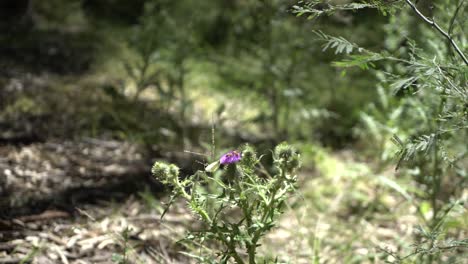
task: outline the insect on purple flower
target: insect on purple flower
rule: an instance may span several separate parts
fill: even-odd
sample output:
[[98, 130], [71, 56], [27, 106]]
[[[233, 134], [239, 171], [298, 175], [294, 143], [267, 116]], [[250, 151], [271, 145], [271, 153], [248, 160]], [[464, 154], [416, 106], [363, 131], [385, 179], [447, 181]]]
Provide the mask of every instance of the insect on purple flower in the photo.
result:
[[240, 153], [237, 151], [233, 150], [223, 155], [220, 159], [220, 164], [224, 165], [227, 164], [232, 164], [237, 162], [240, 161], [241, 157], [241, 153]]

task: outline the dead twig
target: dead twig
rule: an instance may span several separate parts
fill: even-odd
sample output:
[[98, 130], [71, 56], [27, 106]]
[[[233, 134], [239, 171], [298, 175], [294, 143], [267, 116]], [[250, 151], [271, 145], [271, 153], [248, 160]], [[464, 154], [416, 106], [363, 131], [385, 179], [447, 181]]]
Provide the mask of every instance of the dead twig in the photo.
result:
[[40, 214], [24, 216], [16, 218], [16, 220], [18, 220], [22, 222], [26, 222], [41, 221], [59, 218], [66, 218], [70, 217], [70, 214], [66, 212], [62, 211], [54, 210], [46, 210]]

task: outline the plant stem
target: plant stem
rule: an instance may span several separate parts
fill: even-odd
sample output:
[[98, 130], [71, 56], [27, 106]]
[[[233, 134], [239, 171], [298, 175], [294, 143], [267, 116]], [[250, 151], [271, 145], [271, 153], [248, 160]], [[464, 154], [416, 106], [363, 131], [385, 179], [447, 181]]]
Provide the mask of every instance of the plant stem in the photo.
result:
[[[263, 208], [264, 210], [261, 219], [260, 223], [265, 223], [266, 219], [272, 214], [272, 211], [278, 206], [274, 204], [276, 195], [281, 186], [281, 181], [278, 181], [273, 188], [267, 205]], [[262, 233], [264, 227], [258, 229], [254, 234], [251, 245], [248, 247], [249, 261], [250, 264], [255, 264], [255, 257], [256, 247], [258, 240], [259, 240]], [[281, 172], [280, 179], [284, 179], [286, 175], [285, 174], [285, 170], [281, 168]]]
[[409, 0], [405, 0], [406, 2], [421, 19], [425, 22], [433, 27], [449, 41], [451, 45], [459, 55], [467, 66], [468, 66], [468, 59], [458, 46], [457, 44], [449, 34], [445, 31], [432, 19], [432, 20], [428, 18], [423, 14], [421, 12], [415, 5], [414, 3]]
[[432, 220], [431, 224], [433, 228], [436, 222], [437, 224], [437, 216], [438, 212], [437, 201], [438, 192], [439, 192], [440, 177], [439, 173], [438, 150], [437, 137], [433, 140], [435, 141], [434, 146], [433, 157], [434, 161], [432, 185], [432, 189], [431, 200], [433, 212]]
[[256, 243], [251, 243], [253, 244], [248, 247], [249, 264], [256, 264], [255, 258], [256, 252]]
[[[252, 209], [250, 208], [251, 204], [250, 205], [248, 199], [243, 199], [245, 198], [241, 197], [239, 199], [240, 206], [243, 212], [247, 225], [247, 231], [249, 235], [252, 235], [249, 230], [253, 223], [252, 220], [252, 214], [251, 216]], [[255, 244], [252, 240], [251, 242], [246, 242], [247, 251], [249, 259], [249, 264], [255, 264], [256, 246], [256, 242]], [[242, 193], [242, 188], [238, 179], [237, 177], [235, 182], [238, 193]]]
[[232, 256], [235, 260], [237, 263], [238, 264], [244, 264], [245, 262], [243, 260], [238, 254], [235, 250], [235, 246], [233, 250], [231, 250]]
[[235, 260], [237, 263], [238, 264], [242, 264], [246, 263], [244, 261], [239, 255], [236, 250], [235, 240], [232, 238], [229, 240], [223, 237], [220, 237], [221, 240], [225, 243], [229, 250], [231, 255]]
[[[439, 209], [437, 206], [437, 197], [440, 189], [441, 179], [442, 176], [440, 172], [439, 166], [439, 158], [438, 156], [439, 148], [437, 140], [438, 138], [438, 134], [435, 134], [434, 142], [434, 150], [433, 154], [434, 164], [433, 170], [432, 195], [433, 219], [432, 227], [434, 228], [438, 221], [437, 217]], [[446, 87], [442, 92], [442, 97], [439, 104], [437, 111], [437, 116], [440, 116], [442, 114], [446, 100], [445, 94], [446, 92]], [[436, 128], [439, 132], [441, 124], [440, 120], [436, 120]]]

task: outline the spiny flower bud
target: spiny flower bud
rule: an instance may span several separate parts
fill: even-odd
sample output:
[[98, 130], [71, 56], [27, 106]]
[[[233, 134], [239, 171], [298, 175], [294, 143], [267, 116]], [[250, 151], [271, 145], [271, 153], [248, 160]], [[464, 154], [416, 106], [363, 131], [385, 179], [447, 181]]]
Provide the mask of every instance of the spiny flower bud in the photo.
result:
[[297, 152], [296, 149], [289, 145], [285, 143], [282, 143], [276, 147], [274, 153], [275, 163], [282, 169], [284, 169], [290, 172], [294, 171], [296, 169], [300, 166], [300, 156]]
[[164, 184], [171, 184], [175, 183], [178, 179], [179, 172], [179, 168], [175, 165], [171, 164], [170, 165], [163, 162], [155, 162], [151, 170], [152, 173], [155, 178], [160, 181]]
[[285, 143], [280, 143], [282, 144], [277, 145], [274, 152], [277, 159], [289, 159], [294, 153], [295, 152], [291, 146]]
[[177, 165], [171, 164], [169, 166], [169, 174], [172, 175], [174, 176], [172, 177], [178, 178], [179, 174], [179, 167], [175, 166]]
[[241, 148], [242, 157], [242, 161], [241, 159], [242, 164], [248, 167], [250, 167], [256, 164], [257, 160], [257, 155], [255, 149], [251, 146], [247, 144]]

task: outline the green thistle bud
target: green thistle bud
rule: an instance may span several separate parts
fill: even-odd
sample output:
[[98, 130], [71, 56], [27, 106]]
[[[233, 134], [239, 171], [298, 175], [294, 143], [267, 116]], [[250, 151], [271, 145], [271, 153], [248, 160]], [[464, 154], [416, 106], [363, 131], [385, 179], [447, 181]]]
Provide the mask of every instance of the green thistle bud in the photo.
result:
[[174, 164], [170, 164], [169, 167], [169, 174], [173, 176], [170, 177], [178, 178], [179, 174], [179, 168], [175, 165]]
[[275, 162], [282, 170], [285, 170], [289, 172], [293, 172], [296, 169], [300, 167], [300, 156], [297, 152], [295, 148], [285, 143], [282, 143], [276, 147], [274, 152], [274, 156]]
[[241, 148], [242, 157], [241, 164], [248, 167], [253, 167], [257, 162], [258, 161], [257, 154], [254, 148], [251, 146], [247, 144]]
[[176, 165], [170, 164], [170, 165], [163, 162], [155, 162], [151, 170], [151, 172], [156, 179], [160, 181], [164, 184], [173, 184], [178, 181], [179, 169]]
[[282, 143], [277, 146], [276, 147], [274, 153], [275, 153], [275, 157], [276, 159], [280, 159], [289, 160], [295, 152], [295, 150], [289, 145], [285, 143]]
[[289, 162], [290, 169], [293, 170], [299, 168], [301, 166], [300, 161], [300, 154], [296, 153], [295, 152], [292, 156], [290, 161]]

